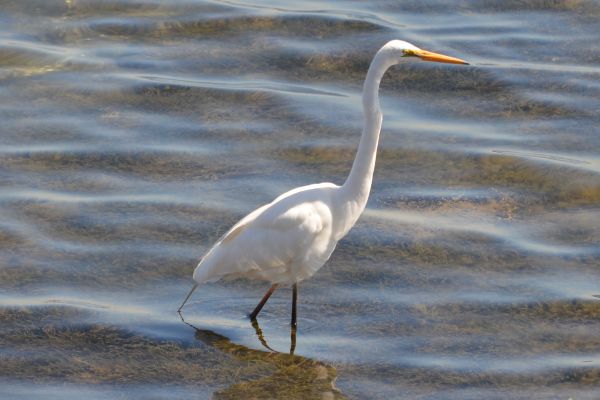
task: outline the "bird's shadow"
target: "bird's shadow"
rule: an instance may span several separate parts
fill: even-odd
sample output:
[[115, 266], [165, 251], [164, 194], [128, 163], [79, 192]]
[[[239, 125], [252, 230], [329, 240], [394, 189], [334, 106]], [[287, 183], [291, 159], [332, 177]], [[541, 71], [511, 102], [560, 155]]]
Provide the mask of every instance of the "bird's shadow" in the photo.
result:
[[195, 330], [195, 338], [204, 344], [231, 356], [246, 365], [263, 366], [266, 373], [259, 377], [248, 381], [237, 382], [225, 389], [221, 389], [214, 393], [213, 398], [221, 400], [226, 399], [252, 398], [289, 399], [292, 392], [296, 398], [314, 398], [347, 399], [335, 386], [335, 381], [337, 377], [337, 370], [333, 367], [322, 362], [294, 354], [296, 347], [296, 328], [292, 327], [290, 332], [291, 342], [289, 353], [282, 353], [275, 350], [269, 345], [257, 321], [251, 322], [260, 343], [266, 350], [256, 350], [234, 343], [227, 337], [209, 330], [199, 328], [186, 321], [179, 312], [180, 319]]

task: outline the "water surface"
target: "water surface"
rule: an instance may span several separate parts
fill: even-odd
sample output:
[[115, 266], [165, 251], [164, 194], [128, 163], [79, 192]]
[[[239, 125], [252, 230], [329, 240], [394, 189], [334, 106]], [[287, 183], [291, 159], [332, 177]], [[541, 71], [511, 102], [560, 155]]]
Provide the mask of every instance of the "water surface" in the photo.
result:
[[[0, 395], [10, 399], [217, 398], [597, 399], [600, 392], [600, 52], [599, 6], [596, 2], [546, 1], [523, 2], [503, 1], [316, 2], [246, 1], [26, 1], [0, 3]], [[300, 284], [298, 333], [293, 339], [288, 325], [292, 291], [277, 290], [254, 327], [246, 318], [269, 284], [236, 280], [203, 286], [186, 307], [184, 324], [175, 311], [191, 286], [192, 269], [211, 244], [243, 215], [295, 186], [324, 181], [342, 183], [352, 163], [362, 124], [360, 100], [362, 82], [374, 52], [389, 39], [405, 39], [427, 49], [467, 59], [471, 66], [408, 63], [391, 69], [382, 82], [383, 132], [371, 198], [363, 216], [316, 277]]]

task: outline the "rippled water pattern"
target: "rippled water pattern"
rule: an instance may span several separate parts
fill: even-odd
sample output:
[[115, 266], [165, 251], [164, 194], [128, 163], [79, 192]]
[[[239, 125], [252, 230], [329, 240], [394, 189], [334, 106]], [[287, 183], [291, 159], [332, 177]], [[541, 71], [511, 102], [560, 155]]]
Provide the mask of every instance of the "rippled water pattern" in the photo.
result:
[[[0, 2], [0, 393], [2, 399], [218, 398], [353, 399], [600, 399], [600, 4], [593, 1], [372, 1], [285, 2], [281, 1], [27, 0]], [[298, 330], [294, 355], [290, 355], [290, 289], [277, 290], [254, 327], [246, 318], [269, 284], [236, 280], [203, 286], [186, 308], [184, 324], [175, 311], [190, 287], [193, 268], [205, 250], [241, 216], [292, 187], [323, 181], [342, 183], [352, 162], [361, 128], [360, 88], [372, 56], [384, 42], [396, 38], [470, 61], [471, 66], [408, 63], [392, 68], [382, 82], [383, 131], [373, 189], [366, 212], [318, 275], [300, 285]]]

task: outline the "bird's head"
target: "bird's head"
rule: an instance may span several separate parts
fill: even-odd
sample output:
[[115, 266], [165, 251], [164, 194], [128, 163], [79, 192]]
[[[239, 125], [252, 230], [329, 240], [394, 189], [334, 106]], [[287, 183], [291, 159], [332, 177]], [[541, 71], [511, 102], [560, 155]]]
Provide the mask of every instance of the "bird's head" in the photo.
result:
[[421, 49], [408, 42], [400, 40], [392, 40], [385, 45], [382, 49], [383, 51], [391, 53], [397, 58], [397, 62], [399, 62], [403, 59], [411, 57], [419, 58], [424, 61], [458, 64], [464, 64], [468, 65], [469, 63], [461, 59], [440, 54]]

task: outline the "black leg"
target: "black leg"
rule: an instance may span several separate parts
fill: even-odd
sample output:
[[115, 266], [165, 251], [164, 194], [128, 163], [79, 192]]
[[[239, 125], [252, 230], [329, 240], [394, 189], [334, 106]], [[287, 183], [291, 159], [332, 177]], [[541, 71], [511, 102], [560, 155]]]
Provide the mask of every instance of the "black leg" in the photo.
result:
[[181, 311], [181, 310], [190, 297], [194, 291], [198, 286], [198, 284], [195, 284], [191, 290], [186, 297], [184, 301], [181, 305], [177, 311], [179, 314]]
[[290, 348], [290, 355], [294, 355], [295, 350], [296, 346], [296, 339], [297, 329], [295, 325], [293, 325], [292, 327], [291, 325], [291, 330], [290, 335], [291, 333]]
[[292, 310], [291, 323], [292, 327], [296, 327], [297, 325], [297, 314], [296, 310], [297, 306], [297, 283], [294, 283], [293, 286]]
[[274, 283], [263, 297], [252, 313], [249, 316], [251, 320], [255, 320], [257, 316], [258, 315], [265, 304], [277, 287], [279, 285]]

